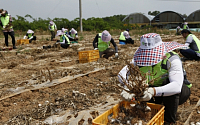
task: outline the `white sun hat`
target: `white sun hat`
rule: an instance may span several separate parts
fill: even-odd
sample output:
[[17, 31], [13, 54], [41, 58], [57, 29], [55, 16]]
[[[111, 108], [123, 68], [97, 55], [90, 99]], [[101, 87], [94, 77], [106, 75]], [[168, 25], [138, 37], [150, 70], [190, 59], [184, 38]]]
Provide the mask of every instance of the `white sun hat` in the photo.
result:
[[62, 32], [68, 31], [68, 29], [62, 28]]
[[56, 36], [62, 35], [65, 34], [61, 31], [63, 30], [58, 30]]
[[130, 38], [129, 32], [128, 31], [124, 31], [123, 34], [124, 35], [126, 39]]
[[29, 35], [29, 33], [33, 33], [35, 32], [29, 29], [27, 32]]
[[105, 29], [102, 33], [101, 38], [104, 42], [109, 42], [111, 40], [111, 36], [109, 32], [106, 30]]
[[166, 53], [167, 53], [179, 48], [180, 49], [188, 49], [188, 47], [186, 45], [175, 42], [163, 42], [159, 34], [153, 33], [149, 33], [142, 36], [140, 42], [140, 46], [136, 51], [134, 55], [134, 62], [139, 66], [151, 66], [156, 64], [162, 61], [162, 60]]
[[72, 35], [77, 33], [77, 31], [73, 28], [72, 27], [71, 32]]

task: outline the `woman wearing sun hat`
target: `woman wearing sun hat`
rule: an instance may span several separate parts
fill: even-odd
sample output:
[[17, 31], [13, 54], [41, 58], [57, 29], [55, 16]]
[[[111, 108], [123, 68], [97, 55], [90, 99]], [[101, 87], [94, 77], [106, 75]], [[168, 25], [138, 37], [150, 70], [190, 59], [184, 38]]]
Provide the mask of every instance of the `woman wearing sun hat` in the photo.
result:
[[67, 37], [65, 33], [62, 32], [62, 30], [58, 30], [56, 36], [59, 36], [60, 38], [60, 40], [57, 40], [57, 44], [58, 42], [61, 46], [63, 48], [67, 49], [69, 47], [70, 43], [70, 41], [71, 39]]
[[183, 59], [182, 57], [182, 61], [184, 61], [188, 59], [189, 60], [194, 60], [192, 59], [196, 60], [200, 60], [200, 40], [193, 34], [189, 31], [189, 30], [185, 29], [181, 31], [181, 33], [184, 39], [186, 39], [185, 45], [189, 47], [190, 48], [185, 50], [181, 49], [180, 52], [184, 57]]
[[189, 23], [185, 22], [183, 24], [183, 29], [188, 29], [189, 31], [189, 26], [187, 24]]
[[[183, 84], [184, 78], [184, 72], [182, 67], [182, 63], [178, 55], [172, 50], [179, 49], [185, 49], [188, 47], [183, 44], [181, 44], [174, 42], [163, 42], [159, 34], [154, 33], [150, 33], [142, 36], [140, 42], [140, 46], [135, 53], [134, 57], [132, 61], [133, 64], [139, 66], [141, 73], [147, 77], [147, 81], [150, 81], [151, 79], [155, 79], [154, 83], [148, 87], [140, 101], [148, 101], [153, 103], [162, 104], [165, 106], [165, 112], [164, 116], [165, 124], [171, 123], [175, 123], [176, 116], [178, 105], [182, 104], [189, 98], [190, 94], [190, 90], [191, 84], [184, 82]], [[121, 77], [126, 79], [128, 75], [128, 70], [126, 65], [119, 73], [119, 81], [123, 84]], [[121, 96], [126, 100], [130, 100], [134, 97], [134, 93], [130, 94], [125, 91], [122, 91]], [[149, 74], [156, 74], [150, 77]], [[152, 99], [153, 96], [155, 100]]]
[[132, 40], [132, 38], [130, 36], [128, 31], [124, 31], [122, 32], [121, 33], [119, 39], [119, 44], [126, 44], [131, 43], [129, 44], [134, 44], [134, 40]]
[[55, 39], [55, 32], [57, 29], [57, 27], [55, 23], [51, 20], [49, 23], [49, 26], [48, 27], [51, 33], [51, 40], [52, 42], [54, 37]]
[[[94, 39], [93, 44], [93, 46], [95, 50], [99, 50], [99, 53], [100, 57], [106, 58], [107, 59], [115, 53], [115, 58], [119, 57], [118, 56], [118, 48], [115, 42], [114, 41], [113, 37], [112, 39], [110, 33], [106, 30], [105, 29], [102, 33], [98, 33]], [[115, 48], [115, 50], [111, 48], [109, 48], [110, 44], [111, 42], [112, 44]]]
[[24, 40], [27, 36], [28, 38], [26, 39], [29, 39], [29, 43], [33, 42], [32, 41], [32, 40], [36, 40], [36, 36], [34, 36], [34, 31], [33, 31], [29, 29], [24, 37]]

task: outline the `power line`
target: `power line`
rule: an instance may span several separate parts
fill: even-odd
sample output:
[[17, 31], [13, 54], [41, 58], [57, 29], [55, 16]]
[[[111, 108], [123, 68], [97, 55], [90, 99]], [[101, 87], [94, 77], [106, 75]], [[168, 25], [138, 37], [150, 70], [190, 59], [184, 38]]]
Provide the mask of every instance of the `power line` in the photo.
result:
[[52, 9], [54, 10], [50, 11], [50, 13], [46, 16], [48, 17], [57, 7], [61, 2], [63, 0], [60, 0], [58, 4], [56, 4], [56, 6]]
[[182, 0], [156, 0], [159, 1], [166, 1], [171, 2], [175, 1], [180, 2], [200, 2], [200, 1], [196, 1], [184, 0], [186, 1]]
[[96, 0], [95, 1], [97, 6], [101, 17], [102, 17], [98, 4]]

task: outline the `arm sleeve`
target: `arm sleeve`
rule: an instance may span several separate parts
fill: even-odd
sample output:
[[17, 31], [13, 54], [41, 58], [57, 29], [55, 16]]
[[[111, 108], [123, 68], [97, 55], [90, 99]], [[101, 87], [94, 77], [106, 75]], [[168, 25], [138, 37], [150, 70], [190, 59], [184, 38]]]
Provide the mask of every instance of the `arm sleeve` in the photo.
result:
[[33, 37], [32, 35], [29, 39], [29, 40], [33, 38]]
[[183, 76], [183, 72], [182, 65], [181, 61], [177, 55], [175, 55], [171, 57], [167, 63], [167, 67], [169, 70], [168, 75], [170, 83], [169, 83], [166, 85], [159, 87], [155, 87], [156, 92], [156, 96], [169, 96], [180, 93], [182, 88], [183, 80], [184, 79]]
[[93, 41], [93, 46], [94, 48], [98, 48], [97, 44], [95, 43], [98, 43], [98, 36], [100, 35], [97, 34]]
[[70, 41], [74, 41], [76, 39], [74, 39], [68, 34], [65, 35], [69, 38]]
[[55, 30], [57, 30], [57, 27], [55, 23]]
[[192, 43], [193, 39], [193, 37], [192, 36], [188, 36], [185, 43], [189, 43], [188, 44]]
[[9, 22], [12, 22], [12, 18], [10, 14], [9, 17]]
[[113, 38], [111, 38], [111, 42], [112, 44], [115, 48], [115, 53], [118, 53], [118, 48], [116, 44], [117, 43], [115, 43]]

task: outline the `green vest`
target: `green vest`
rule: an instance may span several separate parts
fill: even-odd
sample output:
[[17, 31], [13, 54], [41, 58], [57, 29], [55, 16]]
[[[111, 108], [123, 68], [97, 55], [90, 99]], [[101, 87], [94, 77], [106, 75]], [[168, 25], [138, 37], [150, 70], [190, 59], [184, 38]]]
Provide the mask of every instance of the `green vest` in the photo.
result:
[[[190, 34], [186, 37], [190, 36], [192, 36], [194, 41], [196, 42], [194, 43], [192, 43], [188, 46], [192, 49], [196, 51], [194, 52], [200, 53], [200, 41], [195, 35], [191, 34]], [[187, 39], [188, 38], [186, 38], [186, 39]]]
[[[140, 67], [140, 71], [141, 71], [143, 75], [146, 75], [147, 83], [153, 79], [154, 79], [154, 82], [152, 86], [156, 86], [157, 87], [162, 86], [165, 81], [166, 83], [166, 81], [168, 78], [167, 60], [173, 55], [175, 54], [178, 55], [178, 54], [172, 51], [173, 52], [166, 53], [166, 59], [163, 60], [157, 64], [153, 66], [144, 66]], [[191, 83], [190, 85], [186, 85], [190, 88], [192, 85]], [[145, 74], [148, 73], [148, 75]]]
[[[10, 18], [8, 13], [5, 17], [1, 16], [1, 21], [3, 26], [4, 26], [8, 25], [9, 21], [9, 17]], [[14, 27], [10, 27], [10, 29], [12, 28]]]
[[187, 29], [187, 25], [185, 24], [184, 23], [183, 29]]
[[121, 34], [119, 38], [119, 40], [121, 40], [125, 41], [126, 40], [124, 34], [123, 36], [123, 32], [121, 32]]
[[100, 52], [104, 51], [109, 47], [110, 43], [110, 41], [108, 42], [104, 42], [101, 38], [102, 33], [99, 33], [98, 44], [98, 48]]
[[60, 42], [63, 42], [64, 39], [66, 39], [65, 44], [70, 44], [70, 42], [68, 38], [65, 34], [64, 34], [60, 36]]
[[50, 31], [54, 31], [55, 29], [55, 24], [52, 25], [52, 27], [49, 23], [50, 29]]
[[32, 33], [29, 33], [28, 36], [28, 38], [32, 37]]
[[[75, 38], [75, 34], [72, 35], [72, 33], [69, 35], [73, 38]], [[71, 33], [71, 30], [70, 31]]]

